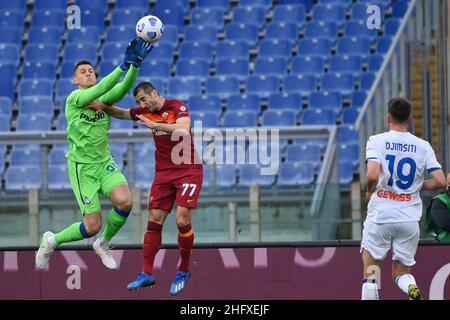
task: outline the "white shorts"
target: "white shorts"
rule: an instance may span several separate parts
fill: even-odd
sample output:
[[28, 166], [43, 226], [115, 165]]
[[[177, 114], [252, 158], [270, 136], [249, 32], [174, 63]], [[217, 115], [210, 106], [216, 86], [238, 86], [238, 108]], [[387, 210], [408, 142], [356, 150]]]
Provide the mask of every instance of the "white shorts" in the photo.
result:
[[361, 251], [366, 248], [375, 260], [384, 260], [392, 244], [392, 260], [397, 260], [407, 266], [412, 266], [416, 263], [414, 258], [418, 245], [420, 232], [418, 222], [408, 222], [394, 223], [376, 224], [366, 219], [364, 223], [363, 234], [361, 244]]

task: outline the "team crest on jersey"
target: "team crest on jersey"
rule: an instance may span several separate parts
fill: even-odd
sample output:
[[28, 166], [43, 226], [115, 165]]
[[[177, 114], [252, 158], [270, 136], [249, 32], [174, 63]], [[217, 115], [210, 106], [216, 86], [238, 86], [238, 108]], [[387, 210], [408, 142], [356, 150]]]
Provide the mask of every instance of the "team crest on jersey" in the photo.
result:
[[169, 116], [170, 115], [166, 112], [165, 111], [162, 115], [162, 117], [166, 122], [167, 120]]
[[116, 169], [115, 168], [114, 165], [110, 164], [106, 167], [106, 169], [107, 171], [112, 172]]
[[84, 202], [86, 205], [90, 205], [92, 201], [92, 199], [90, 197], [86, 196], [84, 196]]
[[181, 106], [180, 109], [181, 111], [185, 111], [188, 109], [184, 106]]

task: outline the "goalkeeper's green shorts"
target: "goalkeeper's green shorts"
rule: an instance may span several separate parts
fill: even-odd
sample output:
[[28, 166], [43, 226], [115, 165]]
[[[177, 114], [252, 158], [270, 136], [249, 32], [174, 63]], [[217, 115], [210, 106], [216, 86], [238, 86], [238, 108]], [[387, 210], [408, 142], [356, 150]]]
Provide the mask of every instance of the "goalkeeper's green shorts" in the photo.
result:
[[128, 185], [127, 181], [115, 162], [112, 158], [110, 160], [100, 163], [81, 163], [68, 160], [68, 169], [70, 181], [79, 206], [82, 214], [88, 214], [102, 211], [101, 210], [100, 197], [99, 198], [100, 193], [108, 197], [111, 191], [116, 187], [120, 185]]

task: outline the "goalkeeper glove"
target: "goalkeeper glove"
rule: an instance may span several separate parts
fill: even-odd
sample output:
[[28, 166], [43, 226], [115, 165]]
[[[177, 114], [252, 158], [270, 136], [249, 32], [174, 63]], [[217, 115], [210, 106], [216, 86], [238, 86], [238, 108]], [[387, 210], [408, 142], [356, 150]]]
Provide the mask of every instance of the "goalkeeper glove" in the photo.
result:
[[125, 51], [125, 55], [123, 60], [120, 65], [120, 67], [123, 71], [128, 70], [131, 64], [135, 60], [136, 54], [136, 48], [138, 44], [138, 40], [137, 38], [133, 38], [129, 43]]
[[153, 45], [152, 44], [145, 41], [141, 38], [138, 37], [137, 44], [135, 48], [135, 58], [133, 62], [132, 63], [134, 67], [139, 68], [142, 62], [146, 57], [152, 50], [153, 49]]

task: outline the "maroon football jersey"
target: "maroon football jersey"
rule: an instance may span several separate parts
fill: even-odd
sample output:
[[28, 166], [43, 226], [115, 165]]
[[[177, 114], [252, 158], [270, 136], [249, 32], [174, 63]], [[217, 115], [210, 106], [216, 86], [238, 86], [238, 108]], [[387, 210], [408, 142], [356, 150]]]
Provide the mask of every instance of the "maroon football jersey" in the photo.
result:
[[[154, 129], [152, 129], [156, 148], [155, 156], [156, 162], [156, 170], [159, 170], [173, 168], [188, 168], [201, 167], [201, 161], [195, 149], [191, 130], [189, 138], [184, 138], [186, 144], [181, 145], [182, 137], [180, 137], [175, 141], [171, 141], [172, 133]], [[140, 107], [135, 107], [130, 109], [130, 115], [133, 120], [140, 120], [135, 116], [141, 114], [153, 121], [167, 124], [175, 123], [178, 118], [186, 117], [190, 117], [186, 104], [178, 100], [170, 100], [166, 99], [162, 108], [156, 112], [151, 112], [144, 108]], [[184, 150], [188, 150], [189, 154], [184, 154]], [[173, 156], [172, 153], [174, 147], [176, 148]]]

